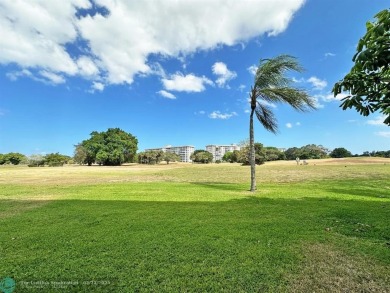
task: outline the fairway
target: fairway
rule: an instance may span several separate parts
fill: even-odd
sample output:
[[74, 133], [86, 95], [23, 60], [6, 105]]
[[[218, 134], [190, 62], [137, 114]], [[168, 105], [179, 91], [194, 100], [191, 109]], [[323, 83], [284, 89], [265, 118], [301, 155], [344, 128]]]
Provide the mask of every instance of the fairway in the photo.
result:
[[250, 167], [227, 163], [204, 165], [197, 164], [131, 165], [118, 167], [78, 166], [29, 168], [0, 166], [0, 278], [9, 277], [16, 281], [16, 292], [390, 292], [390, 159], [378, 158], [310, 160], [308, 166], [297, 166], [295, 161], [274, 162], [256, 167], [258, 192], [249, 193]]

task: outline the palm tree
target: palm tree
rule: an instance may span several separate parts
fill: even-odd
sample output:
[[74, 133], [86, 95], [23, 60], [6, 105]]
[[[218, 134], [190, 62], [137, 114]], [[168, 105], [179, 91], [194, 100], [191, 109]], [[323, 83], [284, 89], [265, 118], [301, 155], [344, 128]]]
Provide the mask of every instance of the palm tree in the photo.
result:
[[261, 60], [255, 76], [254, 85], [249, 93], [251, 109], [250, 116], [250, 154], [251, 176], [251, 184], [250, 191], [253, 192], [256, 190], [255, 165], [254, 135], [253, 122], [254, 113], [266, 130], [276, 134], [278, 129], [277, 121], [268, 103], [286, 103], [290, 105], [297, 111], [305, 112], [311, 109], [315, 109], [315, 101], [303, 90], [291, 86], [292, 80], [285, 75], [290, 71], [302, 72], [303, 68], [299, 64], [296, 58], [288, 55], [281, 55], [271, 59], [265, 59]]

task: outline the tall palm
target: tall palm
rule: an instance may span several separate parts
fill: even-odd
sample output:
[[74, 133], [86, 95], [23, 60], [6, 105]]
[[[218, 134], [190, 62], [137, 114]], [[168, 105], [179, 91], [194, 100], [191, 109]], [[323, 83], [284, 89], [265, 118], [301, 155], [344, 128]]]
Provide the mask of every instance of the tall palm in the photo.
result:
[[268, 103], [286, 103], [290, 105], [297, 111], [305, 112], [311, 109], [315, 109], [315, 101], [302, 89], [291, 87], [292, 80], [285, 75], [290, 71], [302, 72], [303, 68], [299, 64], [296, 58], [288, 55], [281, 55], [271, 59], [265, 59], [261, 60], [255, 76], [254, 85], [251, 89], [250, 94], [250, 102], [251, 106], [250, 119], [250, 154], [251, 176], [251, 184], [250, 191], [253, 192], [256, 190], [255, 163], [254, 137], [253, 120], [254, 113], [265, 129], [273, 133], [277, 133], [278, 128], [277, 121]]

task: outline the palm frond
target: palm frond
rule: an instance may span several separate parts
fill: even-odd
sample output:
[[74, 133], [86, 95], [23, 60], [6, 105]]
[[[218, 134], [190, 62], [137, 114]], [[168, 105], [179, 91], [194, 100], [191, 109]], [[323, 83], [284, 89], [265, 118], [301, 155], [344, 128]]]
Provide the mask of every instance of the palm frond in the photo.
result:
[[261, 60], [255, 76], [255, 88], [278, 87], [288, 87], [292, 81], [284, 76], [286, 72], [291, 71], [302, 72], [303, 68], [299, 64], [296, 58], [289, 55], [281, 55], [271, 59], [265, 59]]
[[255, 109], [255, 112], [256, 116], [265, 129], [273, 133], [277, 133], [278, 128], [277, 123], [277, 121], [271, 109], [267, 106], [258, 102]]
[[306, 112], [317, 107], [314, 99], [308, 95], [305, 91], [297, 88], [287, 87], [282, 87], [280, 88], [266, 88], [261, 90], [259, 94], [260, 98], [268, 102], [281, 103], [286, 103], [293, 107], [294, 109], [302, 112]]

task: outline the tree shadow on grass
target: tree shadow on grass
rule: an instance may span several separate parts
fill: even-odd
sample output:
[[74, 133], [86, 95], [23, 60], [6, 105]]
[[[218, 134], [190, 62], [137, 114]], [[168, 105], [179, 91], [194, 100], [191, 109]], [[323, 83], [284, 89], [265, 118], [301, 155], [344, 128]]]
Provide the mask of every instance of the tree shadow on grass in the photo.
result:
[[[285, 291], [284, 275], [299, 268], [300, 257], [297, 251], [302, 243], [331, 241], [345, 237], [352, 231], [352, 240], [356, 248], [364, 247], [366, 241], [370, 241], [370, 249], [378, 252], [364, 251], [374, 258], [378, 255], [387, 260], [390, 269], [390, 250], [385, 246], [386, 234], [390, 225], [388, 202], [375, 202], [355, 200], [344, 201], [325, 198], [279, 199], [250, 197], [216, 202], [196, 201], [178, 202], [164, 201], [98, 200], [56, 200], [4, 219], [0, 218], [0, 249], [2, 257], [0, 276], [10, 276], [18, 282], [47, 281], [78, 281], [76, 286], [65, 288], [65, 292], [152, 291], [176, 292], [182, 291], [259, 291]], [[367, 233], [353, 232], [357, 223], [366, 223], [376, 228]], [[8, 206], [25, 208], [23, 201], [1, 200], [0, 206]], [[231, 190], [229, 184], [212, 183], [199, 186]], [[89, 280], [106, 281], [98, 284], [84, 283]], [[33, 289], [27, 292], [41, 292], [43, 288]], [[45, 287], [42, 291], [51, 291], [51, 287]], [[336, 222], [341, 224], [331, 227]], [[238, 189], [239, 185], [232, 184]]]
[[242, 191], [249, 191], [249, 188], [245, 188], [245, 184], [237, 184], [221, 182], [190, 182], [190, 184], [210, 189], [222, 190], [227, 191], [233, 191], [237, 192]]
[[369, 190], [367, 190], [360, 188], [349, 188], [331, 187], [326, 189], [327, 192], [334, 193], [342, 195], [350, 195], [360, 197], [382, 198], [390, 198], [390, 190], [388, 190], [381, 188], [377, 188]]

